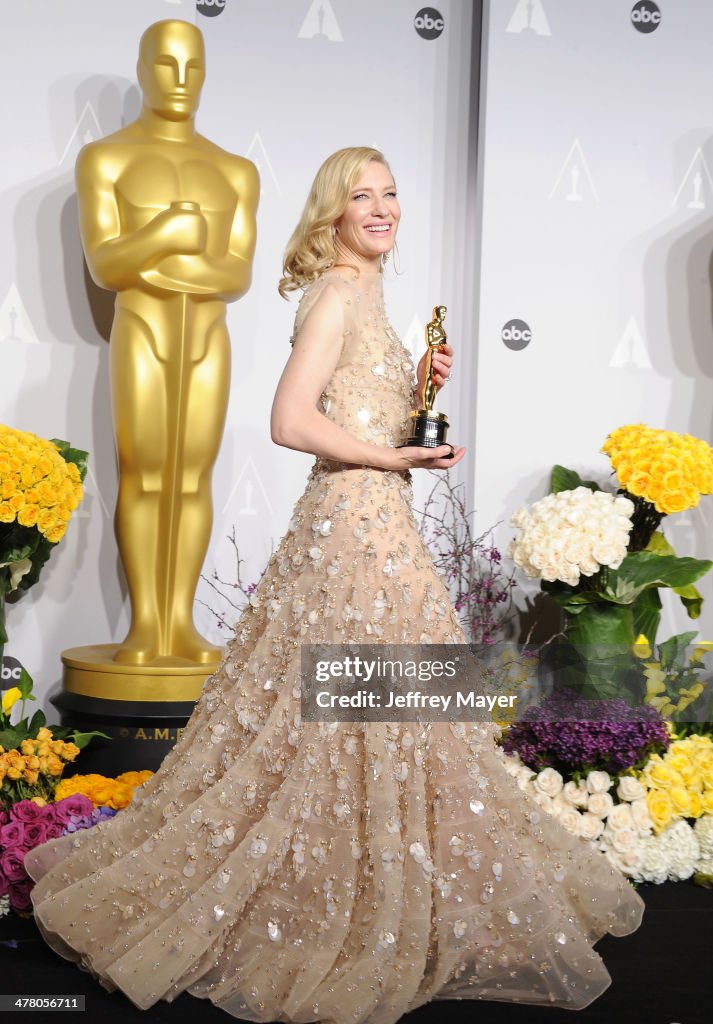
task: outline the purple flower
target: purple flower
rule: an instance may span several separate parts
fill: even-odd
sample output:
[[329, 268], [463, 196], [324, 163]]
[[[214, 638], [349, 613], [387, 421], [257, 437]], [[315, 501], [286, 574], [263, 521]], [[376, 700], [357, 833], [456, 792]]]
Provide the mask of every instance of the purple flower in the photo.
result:
[[7, 811], [0, 809], [0, 826], [1, 826], [7, 823], [9, 819], [9, 815]]
[[12, 847], [4, 851], [0, 856], [0, 872], [4, 874], [10, 884], [13, 885], [18, 882], [22, 881], [28, 877], [24, 867], [24, 858], [26, 851], [18, 847]]
[[73, 817], [76, 819], [82, 817], [91, 815], [93, 808], [92, 800], [81, 794], [77, 793], [69, 796], [59, 801], [54, 804], [55, 815], [55, 819], [65, 827], [72, 823]]
[[40, 806], [31, 800], [24, 799], [12, 805], [10, 809], [10, 818], [22, 822], [27, 823], [45, 819], [51, 812], [51, 805]]
[[10, 909], [17, 913], [26, 913], [32, 910], [32, 903], [30, 894], [33, 886], [32, 880], [28, 878], [25, 882], [11, 886], [9, 895]]
[[29, 823], [24, 826], [24, 844], [27, 849], [31, 849], [46, 841], [48, 829], [50, 826], [50, 822], [46, 821], [38, 821]]
[[517, 752], [524, 763], [536, 771], [551, 766], [564, 774], [601, 770], [616, 774], [645, 761], [651, 753], [664, 751], [671, 741], [665, 723], [658, 711], [650, 705], [632, 708], [621, 698], [591, 701], [570, 691], [560, 691], [549, 696], [538, 705], [527, 708], [521, 721], [510, 726], [502, 745], [508, 753]]
[[25, 838], [25, 824], [21, 821], [11, 821], [0, 828], [0, 846], [9, 849], [23, 845]]

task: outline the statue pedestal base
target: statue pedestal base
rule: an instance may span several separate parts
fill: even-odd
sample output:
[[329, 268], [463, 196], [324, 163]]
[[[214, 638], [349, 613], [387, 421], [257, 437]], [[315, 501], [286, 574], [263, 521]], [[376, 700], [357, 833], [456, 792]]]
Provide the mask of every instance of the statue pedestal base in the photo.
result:
[[219, 668], [219, 662], [201, 665], [178, 658], [161, 657], [148, 665], [127, 665], [112, 660], [119, 644], [104, 644], [70, 648], [62, 652], [63, 672], [61, 691], [49, 700], [60, 711], [60, 724], [82, 731], [100, 730], [112, 739], [94, 738], [72, 765], [68, 765], [62, 776], [96, 773], [113, 777], [126, 771], [148, 769], [155, 771], [182, 732], [201, 693], [204, 680]]

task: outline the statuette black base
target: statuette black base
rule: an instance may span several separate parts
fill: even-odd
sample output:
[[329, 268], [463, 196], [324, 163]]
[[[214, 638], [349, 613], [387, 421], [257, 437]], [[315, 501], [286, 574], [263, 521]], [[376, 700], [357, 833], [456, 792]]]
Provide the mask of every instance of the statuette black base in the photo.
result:
[[[449, 426], [446, 414], [423, 410], [410, 412], [410, 435], [404, 446], [436, 448], [447, 443], [446, 438]], [[453, 458], [452, 452], [444, 458]]]

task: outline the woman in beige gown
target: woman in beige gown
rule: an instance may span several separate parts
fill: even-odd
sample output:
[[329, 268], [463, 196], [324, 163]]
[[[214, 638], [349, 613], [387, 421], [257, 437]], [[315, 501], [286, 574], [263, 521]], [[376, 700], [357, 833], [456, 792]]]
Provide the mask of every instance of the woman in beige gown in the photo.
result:
[[[49, 841], [27, 854], [37, 924], [49, 945], [143, 1009], [187, 991], [244, 1020], [389, 1024], [427, 1000], [456, 998], [518, 1001], [582, 1009], [606, 988], [611, 978], [591, 944], [604, 934], [626, 935], [640, 924], [643, 903], [626, 878], [582, 840], [573, 837], [523, 793], [503, 767], [494, 725], [479, 723], [300, 723], [300, 644], [374, 642], [462, 643], [466, 640], [412, 514], [409, 467], [448, 468], [464, 455], [445, 461], [448, 450], [401, 449], [415, 395], [414, 365], [385, 317], [380, 261], [392, 247], [400, 213], [390, 170], [374, 149], [350, 149], [334, 154], [321, 168], [288, 251], [283, 289], [305, 287], [296, 318], [294, 343], [272, 407], [272, 433], [276, 442], [317, 455], [307, 486], [217, 672], [209, 677], [186, 729], [155, 775], [138, 790], [130, 807], [92, 829]], [[443, 385], [452, 360], [450, 348], [433, 362], [436, 384]]]

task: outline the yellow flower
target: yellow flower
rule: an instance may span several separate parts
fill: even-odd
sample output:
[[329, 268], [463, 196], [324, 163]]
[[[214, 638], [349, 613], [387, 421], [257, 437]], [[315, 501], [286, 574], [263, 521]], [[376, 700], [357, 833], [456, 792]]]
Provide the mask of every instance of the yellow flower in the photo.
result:
[[655, 831], [660, 832], [664, 830], [671, 822], [674, 816], [673, 808], [669, 794], [659, 790], [648, 790], [646, 794], [646, 802], [648, 811]]
[[650, 788], [669, 789], [673, 786], [679, 785], [683, 785], [683, 780], [680, 775], [661, 759], [659, 755], [652, 755], [644, 768], [642, 773], [645, 779], [646, 783]]
[[713, 814], [713, 789], [708, 789], [700, 796], [701, 806], [702, 814]]
[[673, 786], [668, 791], [674, 813], [678, 816], [686, 818], [690, 815], [691, 807], [691, 799], [688, 790], [682, 786]]
[[6, 501], [0, 503], [0, 523], [10, 523], [14, 521], [16, 513], [10, 504]]
[[3, 714], [7, 715], [17, 701], [22, 695], [20, 689], [17, 687], [12, 687], [4, 692], [2, 698], [2, 710]]
[[53, 776], [58, 776], [62, 773], [64, 766], [63, 762], [54, 754], [50, 754], [47, 759], [48, 773]]
[[47, 801], [44, 798], [37, 796], [30, 798], [31, 802], [35, 803], [41, 807], [47, 805]]
[[689, 791], [690, 803], [690, 807], [688, 817], [697, 818], [701, 816], [703, 812], [702, 806], [701, 795], [697, 792]]
[[646, 678], [646, 702], [653, 703], [652, 699], [655, 695], [665, 692], [666, 673], [660, 669], [660, 663], [653, 662], [643, 671]]
[[643, 634], [639, 634], [632, 649], [634, 654], [637, 658], [644, 659], [651, 658], [652, 654], [652, 650], [647, 637]]
[[705, 442], [689, 435], [650, 428], [641, 423], [618, 428], [607, 437], [602, 450], [608, 455], [621, 484], [632, 494], [654, 505], [658, 512], [667, 514], [695, 507], [698, 503], [701, 495], [713, 493], [713, 449]]
[[701, 640], [697, 642], [696, 646], [695, 646], [690, 658], [690, 662], [694, 664], [700, 661], [709, 651], [713, 650], [713, 642]]

